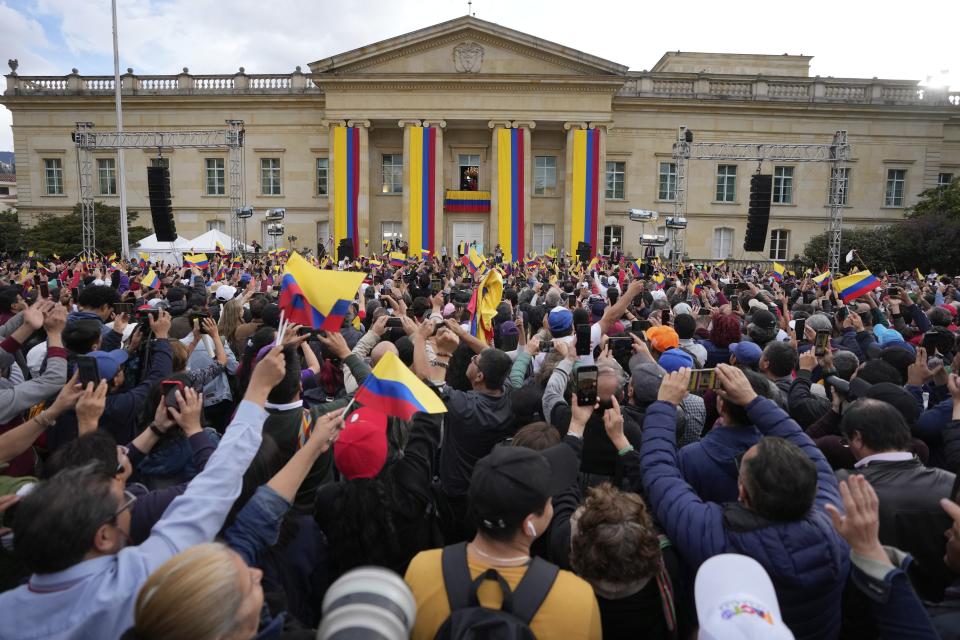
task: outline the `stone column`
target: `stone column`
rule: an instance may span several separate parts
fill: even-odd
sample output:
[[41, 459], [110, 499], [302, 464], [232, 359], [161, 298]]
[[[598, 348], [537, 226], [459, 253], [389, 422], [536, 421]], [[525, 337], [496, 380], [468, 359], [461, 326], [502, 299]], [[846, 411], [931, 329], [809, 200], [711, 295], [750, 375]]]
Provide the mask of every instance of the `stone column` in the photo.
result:
[[577, 247], [570, 248], [572, 225], [572, 197], [573, 175], [573, 143], [574, 131], [588, 129], [588, 124], [584, 122], [565, 122], [563, 127], [566, 132], [565, 164], [564, 179], [564, 203], [563, 226], [559, 234], [559, 238], [555, 237], [558, 249], [562, 252], [567, 251], [573, 252]]
[[[445, 190], [444, 183], [444, 155], [443, 134], [447, 122], [443, 120], [423, 120], [422, 127], [436, 127], [436, 145], [434, 162], [435, 172], [435, 191], [433, 195], [435, 209], [434, 213], [435, 235], [435, 254], [440, 256], [440, 248], [445, 244], [445, 220], [443, 207]], [[447, 250], [448, 255], [452, 255], [452, 249], [448, 245]]]
[[359, 163], [357, 211], [358, 221], [358, 243], [359, 251], [365, 255], [369, 254], [368, 248], [370, 239], [369, 218], [370, 199], [369, 188], [369, 129], [371, 125], [369, 120], [348, 120], [347, 127], [357, 127], [359, 131]]
[[512, 122], [508, 120], [492, 120], [488, 122], [488, 126], [492, 131], [491, 156], [490, 160], [491, 174], [491, 207], [489, 221], [490, 237], [485, 239], [485, 251], [492, 255], [494, 249], [499, 241], [499, 157], [499, 149], [498, 134], [501, 129], [512, 127]]

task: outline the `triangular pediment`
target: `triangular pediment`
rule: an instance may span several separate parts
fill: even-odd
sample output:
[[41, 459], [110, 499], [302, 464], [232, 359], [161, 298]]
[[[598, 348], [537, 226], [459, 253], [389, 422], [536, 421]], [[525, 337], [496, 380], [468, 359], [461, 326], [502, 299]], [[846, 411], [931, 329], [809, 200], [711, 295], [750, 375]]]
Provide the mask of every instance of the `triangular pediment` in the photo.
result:
[[621, 76], [626, 74], [628, 67], [473, 17], [467, 16], [360, 48], [309, 64], [314, 74], [343, 76], [434, 75], [462, 74], [466, 76]]

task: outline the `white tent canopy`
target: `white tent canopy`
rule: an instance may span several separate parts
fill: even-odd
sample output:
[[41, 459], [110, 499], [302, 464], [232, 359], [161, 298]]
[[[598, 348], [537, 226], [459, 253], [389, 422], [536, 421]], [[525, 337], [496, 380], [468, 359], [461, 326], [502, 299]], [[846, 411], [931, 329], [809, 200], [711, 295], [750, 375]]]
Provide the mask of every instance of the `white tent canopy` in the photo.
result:
[[142, 239], [138, 244], [136, 251], [139, 252], [148, 253], [150, 262], [158, 262], [162, 261], [171, 264], [179, 264], [182, 260], [182, 253], [189, 250], [191, 245], [189, 240], [180, 236], [173, 242], [166, 242], [158, 241], [155, 234]]
[[[216, 251], [218, 241], [226, 251], [231, 251], [233, 240], [230, 236], [216, 229], [211, 229], [205, 233], [191, 240], [186, 241], [185, 249], [192, 250], [197, 253], [204, 252], [212, 252]], [[244, 251], [251, 251], [250, 246], [242, 245]]]

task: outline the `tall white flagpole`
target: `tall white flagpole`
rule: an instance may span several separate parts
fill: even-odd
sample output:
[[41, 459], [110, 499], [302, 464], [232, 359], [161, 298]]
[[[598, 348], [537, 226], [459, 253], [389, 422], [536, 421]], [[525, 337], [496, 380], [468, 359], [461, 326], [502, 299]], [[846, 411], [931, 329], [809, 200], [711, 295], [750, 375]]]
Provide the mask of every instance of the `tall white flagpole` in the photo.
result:
[[[119, 219], [122, 254], [123, 259], [129, 259], [130, 255], [126, 201], [125, 180], [124, 151], [121, 147], [117, 152], [119, 192], [120, 220]], [[113, 45], [115, 90], [115, 104], [117, 131], [122, 133], [123, 127], [121, 101], [121, 85], [119, 65], [117, 7], [116, 0], [111, 0], [112, 8]]]

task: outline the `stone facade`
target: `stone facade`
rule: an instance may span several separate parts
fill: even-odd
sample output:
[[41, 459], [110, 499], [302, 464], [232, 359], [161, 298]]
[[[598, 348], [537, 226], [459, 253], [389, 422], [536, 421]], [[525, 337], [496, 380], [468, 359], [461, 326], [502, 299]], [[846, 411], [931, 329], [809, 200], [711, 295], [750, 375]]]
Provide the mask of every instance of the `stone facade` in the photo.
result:
[[[328, 241], [332, 229], [330, 188], [323, 192], [318, 162], [331, 161], [331, 124], [361, 126], [360, 239], [374, 249], [389, 234], [407, 235], [404, 215], [405, 127], [426, 122], [441, 129], [443, 156], [437, 196], [460, 187], [461, 159], [479, 164], [478, 189], [492, 192], [496, 184], [495, 133], [499, 127], [524, 126], [529, 144], [525, 249], [538, 251], [570, 244], [571, 132], [584, 127], [602, 131], [601, 163], [614, 192], [601, 194], [598, 244], [616, 237], [627, 251], [639, 254], [639, 233], [658, 230], [627, 220], [630, 208], [652, 209], [671, 216], [669, 162], [678, 127], [685, 124], [700, 141], [828, 143], [837, 129], [846, 129], [853, 149], [844, 219], [847, 225], [870, 225], [899, 218], [923, 190], [960, 173], [960, 94], [921, 88], [916, 81], [809, 77], [809, 57], [667, 52], [650, 71], [639, 71], [471, 17], [464, 17], [312, 63], [290, 75], [198, 75], [122, 76], [125, 129], [132, 130], [175, 130], [222, 128], [227, 118], [245, 121], [245, 199], [259, 214], [247, 222], [248, 240], [263, 239], [262, 210], [285, 207], [286, 236], [296, 236], [298, 248]], [[63, 77], [28, 77], [10, 73], [1, 102], [11, 109], [18, 176], [18, 212], [26, 225], [40, 213], [69, 211], [78, 200], [77, 154], [69, 136], [77, 121], [92, 121], [96, 130], [113, 130], [113, 78], [74, 74]], [[688, 169], [686, 252], [691, 258], [790, 259], [827, 224], [827, 164], [784, 165], [779, 171], [789, 177], [789, 198], [772, 206], [768, 244], [763, 254], [742, 251], [750, 177], [757, 163], [690, 161]], [[181, 149], [162, 151], [170, 166], [174, 206], [179, 234], [191, 238], [218, 224], [229, 230], [229, 183], [220, 187], [218, 168], [224, 167], [222, 181], [230, 180], [226, 152]], [[438, 206], [437, 243], [451, 250], [458, 239], [476, 233], [491, 250], [497, 236], [496, 198], [491, 213], [448, 213]], [[149, 224], [145, 167], [158, 155], [155, 149], [125, 153], [128, 207], [142, 212], [141, 223]], [[94, 153], [94, 188], [109, 187], [116, 154]], [[115, 205], [119, 198], [105, 193], [96, 199]], [[549, 183], [535, 193], [537, 175]], [[763, 164], [763, 173], [775, 173], [774, 165]]]

